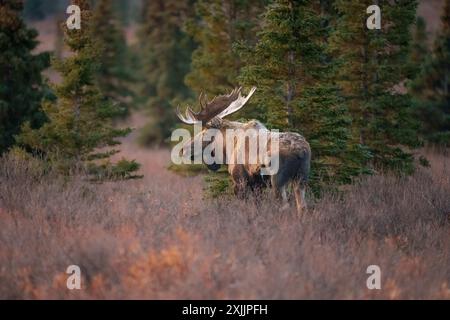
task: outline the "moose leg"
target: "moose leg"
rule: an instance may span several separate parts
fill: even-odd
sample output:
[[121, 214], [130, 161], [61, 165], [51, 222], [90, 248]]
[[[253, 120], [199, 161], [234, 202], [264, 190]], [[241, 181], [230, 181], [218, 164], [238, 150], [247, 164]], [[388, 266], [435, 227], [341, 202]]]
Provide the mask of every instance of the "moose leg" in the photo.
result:
[[247, 192], [248, 178], [249, 180], [248, 174], [243, 165], [237, 165], [232, 168], [231, 173], [232, 178], [234, 185], [234, 192], [237, 197], [241, 199], [245, 199]]
[[249, 176], [249, 187], [254, 194], [260, 194], [262, 190], [266, 188], [268, 186], [268, 182], [264, 179], [268, 179], [258, 173], [254, 173], [253, 175]]
[[288, 209], [289, 207], [287, 192], [285, 183], [284, 185], [280, 184], [280, 177], [276, 175], [272, 176], [272, 182], [273, 192], [276, 198], [280, 200], [281, 200], [283, 205], [281, 209], [284, 210]]
[[293, 189], [295, 197], [297, 210], [299, 216], [301, 216], [303, 212], [307, 207], [305, 199], [306, 187], [304, 184], [298, 183], [294, 183], [293, 185]]
[[289, 203], [287, 193], [286, 186], [283, 186], [281, 189], [281, 194], [283, 206], [282, 205], [282, 210], [286, 210], [289, 209]]

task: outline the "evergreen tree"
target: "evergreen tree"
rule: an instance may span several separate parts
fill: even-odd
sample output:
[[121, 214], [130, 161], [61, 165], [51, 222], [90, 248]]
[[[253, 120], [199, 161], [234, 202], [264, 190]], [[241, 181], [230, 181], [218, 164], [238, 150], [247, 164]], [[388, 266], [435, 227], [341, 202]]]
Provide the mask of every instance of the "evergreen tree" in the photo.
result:
[[93, 27], [96, 44], [99, 47], [101, 64], [96, 73], [96, 77], [100, 89], [104, 96], [112, 102], [118, 104], [118, 107], [122, 110], [121, 115], [127, 115], [130, 105], [133, 99], [133, 94], [130, 88], [130, 83], [134, 79], [130, 73], [130, 68], [128, 58], [128, 49], [121, 25], [117, 18], [113, 7], [113, 3], [109, 0], [100, 0], [94, 13], [93, 20]]
[[[43, 107], [49, 122], [37, 130], [32, 130], [29, 125], [25, 126], [19, 141], [24, 144], [44, 154], [58, 169], [67, 174], [85, 164], [99, 178], [122, 178], [131, 177], [131, 173], [140, 167], [137, 163], [123, 160], [114, 166], [107, 162], [109, 157], [117, 152], [117, 150], [111, 150], [100, 153], [96, 151], [100, 148], [118, 145], [116, 138], [129, 134], [129, 129], [114, 129], [111, 124], [111, 118], [117, 114], [118, 110], [104, 99], [94, 81], [94, 76], [99, 64], [99, 53], [97, 49], [92, 27], [92, 16], [87, 0], [73, 0], [72, 3], [77, 5], [82, 9], [81, 30], [65, 30], [65, 40], [73, 55], [65, 60], [54, 63], [55, 69], [61, 73], [63, 78], [62, 83], [54, 86], [57, 97], [57, 103], [46, 102]], [[104, 159], [105, 163], [98, 165], [94, 160]]]
[[0, 5], [0, 118], [0, 155], [9, 149], [14, 143], [14, 136], [19, 133], [22, 125], [25, 121], [29, 121], [31, 128], [37, 128], [45, 122], [45, 117], [40, 107], [40, 103], [46, 91], [46, 86], [41, 75], [42, 71], [49, 66], [49, 55], [45, 53], [35, 55], [31, 53], [37, 47], [37, 32], [27, 28], [20, 16], [23, 8], [22, 1], [16, 0], [1, 0]]
[[[253, 45], [256, 40], [256, 33], [259, 27], [259, 17], [264, 11], [265, 4], [270, 0], [227, 0], [223, 1], [213, 0], [198, 0], [195, 4], [195, 14], [186, 24], [186, 32], [193, 37], [198, 46], [192, 54], [191, 70], [185, 79], [185, 83], [198, 95], [202, 92], [212, 95], [218, 95], [226, 93], [238, 86], [238, 77], [242, 64], [239, 56], [235, 50], [235, 45], [240, 42]], [[229, 186], [228, 172], [223, 167], [220, 172], [207, 175], [205, 179], [207, 185], [206, 192], [213, 197], [223, 194]], [[253, 110], [246, 109], [238, 115], [248, 118], [255, 118]], [[194, 166], [190, 166], [181, 170], [199, 170]]]
[[413, 168], [413, 156], [402, 146], [413, 147], [420, 145], [417, 136], [418, 125], [412, 116], [412, 107], [410, 95], [404, 93], [401, 85], [407, 79], [410, 70], [408, 60], [411, 39], [410, 30], [415, 20], [417, 1], [413, 0], [405, 0], [393, 2], [383, 0], [377, 1], [381, 9], [382, 15], [382, 25], [381, 30], [369, 30], [366, 26], [366, 20], [369, 16], [366, 12], [367, 7], [375, 3], [371, 0], [336, 0], [335, 5], [339, 15], [336, 27], [332, 40], [334, 52], [340, 64], [338, 69], [337, 78], [346, 96], [353, 120], [353, 135], [359, 139], [361, 144], [368, 147], [373, 157], [372, 161], [376, 168], [392, 169], [403, 172], [410, 172]]
[[145, 2], [143, 24], [140, 34], [140, 41], [142, 45], [142, 56], [145, 74], [143, 95], [149, 97], [146, 107], [150, 111], [155, 122], [149, 125], [151, 130], [145, 138], [147, 143], [161, 143], [170, 136], [170, 132], [176, 122], [174, 110], [172, 106], [173, 101], [185, 100], [191, 96], [190, 90], [184, 83], [184, 78], [190, 68], [190, 59], [194, 44], [192, 40], [183, 30], [183, 26], [187, 18], [191, 13], [192, 0], [156, 0], [149, 2]]
[[411, 89], [415, 99], [415, 103], [418, 113], [423, 125], [422, 132], [428, 141], [442, 145], [450, 146], [450, 0], [446, 0], [442, 17], [442, 28], [435, 41], [432, 54], [428, 60], [424, 63], [419, 75], [412, 84]]
[[233, 49], [234, 44], [241, 41], [253, 43], [256, 39], [255, 35], [259, 25], [258, 20], [264, 9], [264, 5], [269, 1], [259, 0], [200, 0], [195, 3], [196, 18], [190, 20], [187, 25], [187, 31], [199, 45], [192, 55], [192, 69], [186, 78], [187, 85], [198, 94], [203, 91], [215, 95], [222, 94], [237, 86], [237, 79], [241, 66], [240, 58]]
[[65, 16], [61, 14], [57, 14], [54, 22], [56, 27], [55, 26], [56, 31], [54, 43], [54, 48], [53, 55], [54, 59], [60, 60], [63, 58], [64, 46], [64, 31], [61, 27], [61, 26], [64, 22], [65, 18]]
[[424, 65], [427, 58], [429, 54], [428, 45], [428, 38], [425, 19], [418, 17], [416, 21], [416, 24], [411, 47], [410, 60], [412, 72], [412, 79], [416, 75], [421, 72], [421, 69]]
[[263, 19], [263, 29], [258, 35], [259, 40], [255, 47], [240, 47], [245, 67], [242, 69], [241, 80], [244, 85], [257, 85], [258, 91], [249, 108], [256, 107], [260, 116], [270, 127], [284, 131], [288, 130], [300, 132], [310, 143], [313, 151], [312, 178], [311, 184], [316, 192], [324, 186], [350, 182], [352, 177], [369, 171], [364, 165], [368, 156], [366, 150], [351, 138], [351, 119], [340, 92], [329, 76], [335, 72], [334, 66], [327, 52], [327, 40], [330, 18], [322, 2], [278, 0], [268, 7]]

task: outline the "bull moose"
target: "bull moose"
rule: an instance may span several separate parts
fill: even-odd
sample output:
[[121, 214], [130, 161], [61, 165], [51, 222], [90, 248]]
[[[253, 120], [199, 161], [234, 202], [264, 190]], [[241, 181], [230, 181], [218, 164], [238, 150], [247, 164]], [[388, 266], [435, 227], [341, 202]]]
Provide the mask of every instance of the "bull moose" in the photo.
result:
[[[271, 187], [276, 197], [282, 200], [284, 209], [289, 206], [287, 192], [287, 188], [290, 183], [295, 197], [297, 210], [300, 215], [306, 207], [305, 192], [310, 170], [311, 149], [304, 137], [297, 133], [289, 132], [271, 132], [263, 124], [256, 120], [243, 123], [224, 119], [225, 117], [237, 112], [244, 107], [256, 90], [254, 87], [247, 96], [242, 96], [242, 88], [232, 90], [231, 94], [218, 96], [210, 101], [201, 93], [199, 97], [200, 111], [195, 113], [188, 105], [184, 116], [177, 107], [177, 115], [183, 123], [193, 125], [201, 123], [203, 130], [184, 145], [181, 150], [183, 156], [189, 157], [193, 160], [196, 155], [194, 149], [196, 143], [202, 146], [201, 151], [206, 148], [208, 143], [203, 140], [206, 130], [213, 129], [225, 136], [231, 129], [246, 133], [249, 130], [266, 133], [270, 139], [277, 139], [277, 148], [268, 148], [270, 155], [267, 159], [277, 158], [278, 164], [278, 170], [270, 175], [270, 179], [266, 176], [261, 175], [262, 169], [271, 164], [261, 161], [254, 163], [228, 163], [228, 171], [232, 178], [235, 194], [239, 196], [245, 195], [247, 191], [263, 185], [265, 180], [270, 180]], [[248, 152], [248, 146], [243, 139], [230, 145], [222, 144], [223, 153], [228, 156], [239, 151]], [[214, 163], [207, 166], [213, 171], [217, 171], [221, 164]], [[215, 139], [211, 139], [213, 144]]]

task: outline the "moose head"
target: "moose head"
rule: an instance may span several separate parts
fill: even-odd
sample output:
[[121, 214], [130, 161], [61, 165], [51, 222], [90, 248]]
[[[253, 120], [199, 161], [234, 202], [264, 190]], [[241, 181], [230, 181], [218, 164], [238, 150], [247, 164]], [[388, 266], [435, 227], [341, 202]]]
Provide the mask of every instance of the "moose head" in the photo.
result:
[[[237, 88], [227, 95], [220, 95], [209, 101], [206, 95], [200, 94], [199, 99], [200, 111], [196, 112], [189, 106], [187, 107], [184, 116], [177, 107], [176, 114], [183, 123], [190, 125], [201, 125], [202, 131], [195, 136], [183, 146], [182, 151], [183, 157], [190, 156], [191, 160], [201, 156], [205, 148], [215, 142], [217, 138], [213, 135], [205, 139], [206, 132], [221, 132], [221, 137], [225, 137], [225, 130], [240, 124], [224, 120], [224, 118], [242, 109], [256, 91], [256, 87], [253, 87], [247, 96], [242, 96], [242, 88]], [[215, 163], [207, 165], [210, 170], [217, 171], [221, 166]], [[200, 145], [201, 149], [196, 150], [195, 145]]]

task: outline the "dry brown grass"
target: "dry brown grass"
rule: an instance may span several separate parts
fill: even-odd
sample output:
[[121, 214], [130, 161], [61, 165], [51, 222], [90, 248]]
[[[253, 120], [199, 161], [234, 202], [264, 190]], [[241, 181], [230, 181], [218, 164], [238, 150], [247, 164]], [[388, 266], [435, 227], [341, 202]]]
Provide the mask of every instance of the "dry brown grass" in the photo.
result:
[[[402, 179], [386, 176], [371, 177], [352, 187], [341, 200], [331, 195], [316, 203], [302, 219], [285, 212], [279, 212], [277, 206], [267, 199], [254, 199], [244, 202], [233, 199], [203, 200], [201, 196], [202, 178], [181, 178], [163, 169], [168, 157], [167, 151], [152, 150], [145, 155], [144, 167], [147, 175], [144, 180], [102, 185], [87, 184], [81, 178], [68, 182], [49, 176], [33, 176], [25, 163], [3, 160], [0, 165], [0, 298], [5, 299], [107, 299], [111, 298], [180, 299], [277, 299], [428, 298], [450, 299], [450, 162], [448, 157], [434, 153], [428, 155], [433, 165], [432, 169], [422, 169], [411, 177]], [[371, 291], [366, 288], [366, 267], [374, 263], [382, 268], [382, 291]], [[69, 291], [66, 287], [66, 267], [73, 264], [82, 268], [82, 291]]]
[[[450, 158], [435, 152], [427, 152], [433, 169], [421, 169], [412, 177], [401, 179], [389, 176], [371, 177], [349, 188], [342, 200], [330, 194], [313, 205], [301, 220], [288, 212], [280, 212], [276, 204], [265, 197], [244, 202], [233, 199], [202, 200], [202, 177], [181, 178], [165, 170], [169, 157], [167, 151], [138, 149], [130, 142], [135, 137], [129, 137], [122, 149], [125, 156], [138, 159], [146, 176], [143, 180], [101, 185], [88, 184], [80, 177], [68, 182], [56, 177], [39, 175], [25, 163], [0, 159], [0, 299], [108, 299], [112, 298], [179, 299], [374, 299], [429, 298], [450, 299]], [[427, 19], [429, 30], [434, 33], [439, 27], [439, 10], [443, 0], [421, 1], [419, 13]], [[50, 20], [33, 25], [39, 30], [41, 44], [37, 51], [51, 50], [54, 45], [55, 23]], [[82, 291], [69, 291], [66, 287], [66, 268], [74, 263], [82, 268]], [[366, 288], [366, 267], [373, 264], [380, 265], [382, 272], [382, 291], [371, 291]], [[127, 32], [129, 40], [134, 32], [131, 28]], [[51, 72], [53, 82], [59, 79]], [[143, 121], [140, 116], [134, 122]]]

